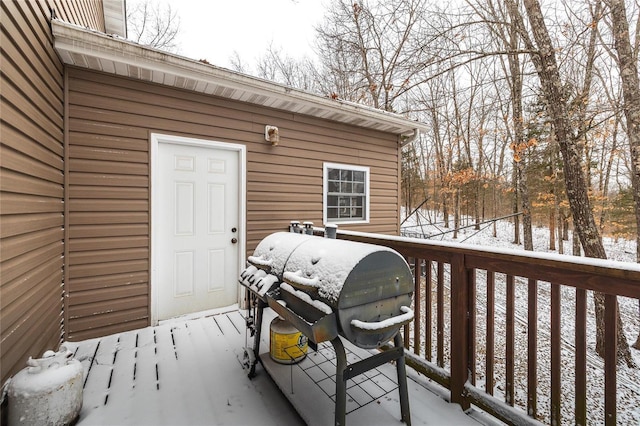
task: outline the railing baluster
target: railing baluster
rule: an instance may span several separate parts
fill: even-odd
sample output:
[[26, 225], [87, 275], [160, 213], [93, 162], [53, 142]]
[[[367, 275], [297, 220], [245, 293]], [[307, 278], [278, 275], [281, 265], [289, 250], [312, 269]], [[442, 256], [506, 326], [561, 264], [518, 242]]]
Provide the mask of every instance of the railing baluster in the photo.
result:
[[422, 311], [421, 307], [422, 301], [422, 293], [421, 291], [422, 287], [421, 283], [422, 279], [422, 268], [421, 268], [423, 260], [419, 258], [414, 258], [414, 278], [415, 282], [414, 297], [414, 353], [420, 356], [421, 340], [421, 328], [422, 319], [421, 315]]
[[559, 285], [555, 284], [551, 284], [551, 414], [551, 425], [561, 425], [561, 331], [561, 289]]
[[424, 292], [425, 303], [425, 356], [428, 361], [432, 361], [432, 278], [431, 261], [425, 259], [425, 294]]
[[492, 271], [487, 271], [487, 302], [486, 347], [486, 391], [489, 395], [493, 395], [494, 381], [494, 359], [495, 337], [495, 273]]
[[587, 425], [586, 382], [586, 323], [587, 301], [586, 291], [582, 289], [576, 289], [576, 303], [575, 326], [575, 425]]
[[475, 387], [476, 381], [476, 272], [474, 268], [467, 271], [468, 299], [468, 309], [469, 313], [468, 326], [468, 361], [467, 361], [470, 374], [469, 380]]
[[528, 279], [528, 330], [527, 377], [527, 412], [529, 416], [535, 418], [537, 413], [537, 339], [538, 333], [537, 329], [538, 313], [538, 306], [537, 302], [538, 296], [537, 287], [537, 281], [533, 279]]
[[605, 363], [604, 367], [605, 407], [605, 425], [616, 425], [617, 375], [616, 367], [617, 363], [617, 325], [618, 316], [617, 295], [605, 294], [605, 325]]
[[437, 322], [437, 364], [440, 367], [444, 367], [444, 266], [442, 262], [438, 262], [437, 265]]
[[513, 407], [515, 401], [514, 370], [514, 351], [515, 321], [515, 292], [514, 277], [511, 275], [507, 275], [506, 280], [506, 328], [505, 351], [505, 370], [506, 379], [505, 402]]

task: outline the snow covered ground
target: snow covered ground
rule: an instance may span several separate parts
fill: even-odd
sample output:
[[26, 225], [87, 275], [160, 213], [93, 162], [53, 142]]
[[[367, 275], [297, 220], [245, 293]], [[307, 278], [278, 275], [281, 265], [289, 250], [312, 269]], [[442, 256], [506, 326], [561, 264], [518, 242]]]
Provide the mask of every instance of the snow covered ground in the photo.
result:
[[[522, 246], [513, 244], [514, 234], [513, 224], [506, 220], [496, 221], [496, 237], [493, 236], [493, 223], [482, 224], [479, 232], [471, 226], [461, 229], [455, 241], [452, 233], [433, 212], [420, 212], [407, 220], [403, 225], [406, 235], [423, 234], [433, 241], [457, 242], [511, 250], [524, 250]], [[538, 283], [538, 415], [540, 420], [549, 423], [550, 367], [550, 333], [549, 326], [550, 288], [548, 283]], [[563, 336], [562, 363], [568, 367], [562, 371], [562, 391], [564, 396], [562, 410], [563, 424], [572, 424], [573, 414], [573, 372], [574, 358], [573, 343], [574, 337], [575, 293], [573, 289], [562, 287], [562, 324]], [[595, 353], [595, 329], [592, 297], [588, 296], [588, 352], [588, 417], [593, 424], [603, 423], [604, 391], [602, 359]], [[516, 402], [521, 408], [526, 406], [526, 355], [527, 281], [516, 279], [516, 396]], [[618, 406], [617, 419], [619, 424], [640, 424], [640, 368], [629, 368], [621, 365], [618, 369]], [[494, 392], [500, 399], [504, 392], [504, 345], [500, 340], [505, 332], [504, 310], [504, 283], [496, 280], [496, 316], [495, 321], [496, 349], [495, 356], [496, 372]], [[484, 288], [484, 275], [480, 272], [477, 279], [478, 290], [477, 335], [478, 341], [477, 386], [484, 390], [484, 352], [485, 320], [486, 292]], [[625, 333], [631, 345], [640, 331], [638, 300], [619, 297], [619, 305]], [[637, 244], [633, 241], [604, 238], [603, 242], [609, 259], [625, 262], [635, 262]], [[534, 227], [533, 232], [534, 250], [538, 252], [558, 253], [549, 249], [549, 232], [548, 228]], [[562, 242], [568, 257], [572, 250], [572, 239]], [[640, 351], [631, 349], [636, 364], [640, 367]], [[460, 226], [473, 225], [473, 221], [463, 222]]]

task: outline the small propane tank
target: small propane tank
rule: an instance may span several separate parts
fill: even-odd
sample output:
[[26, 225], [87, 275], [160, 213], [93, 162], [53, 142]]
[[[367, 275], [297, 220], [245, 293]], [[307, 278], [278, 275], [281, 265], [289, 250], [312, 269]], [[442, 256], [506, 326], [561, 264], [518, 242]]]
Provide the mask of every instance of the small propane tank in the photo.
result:
[[62, 425], [71, 424], [78, 416], [82, 407], [83, 389], [83, 368], [81, 362], [73, 358], [73, 353], [62, 346], [59, 352], [46, 351], [40, 359], [28, 358], [27, 367], [20, 371], [11, 379], [8, 389], [8, 422], [10, 426], [23, 425]]
[[306, 357], [308, 346], [307, 338], [287, 321], [280, 317], [275, 317], [270, 324], [270, 357], [276, 362], [283, 364], [294, 364], [302, 360]]

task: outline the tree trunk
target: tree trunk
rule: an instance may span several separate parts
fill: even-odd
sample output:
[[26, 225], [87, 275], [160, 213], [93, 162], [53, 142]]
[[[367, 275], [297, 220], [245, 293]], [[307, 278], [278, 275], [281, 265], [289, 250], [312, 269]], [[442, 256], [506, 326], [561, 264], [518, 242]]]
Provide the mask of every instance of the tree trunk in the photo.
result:
[[[448, 200], [448, 196], [445, 191], [440, 191], [443, 193], [442, 198], [442, 210], [443, 214], [444, 228], [449, 228], [449, 220], [450, 222], [449, 213]], [[445, 188], [444, 185], [443, 188]]]
[[529, 199], [528, 186], [525, 168], [525, 159], [519, 163], [520, 188], [522, 211], [523, 233], [524, 250], [533, 251], [532, 221], [531, 216], [531, 208]]
[[[538, 0], [524, 0], [524, 4], [534, 38], [538, 48], [531, 56], [540, 80], [556, 140], [559, 145], [563, 160], [564, 168], [565, 184], [574, 222], [585, 256], [589, 257], [605, 259], [606, 255], [594, 217], [588, 193], [588, 183], [585, 177], [578, 150], [577, 142], [573, 136], [576, 132], [571, 126], [566, 100], [551, 38], [550, 38]], [[604, 331], [602, 314], [604, 310], [604, 295], [594, 293], [594, 301], [596, 305], [596, 350], [602, 357], [604, 353]], [[634, 364], [622, 327], [618, 326], [618, 360], [624, 360], [629, 366]], [[618, 311], [618, 325], [621, 324]]]
[[556, 230], [557, 232], [555, 220], [556, 217], [554, 209], [550, 209], [549, 214], [549, 250], [556, 250]]
[[460, 192], [457, 188], [455, 191], [454, 198], [454, 226], [453, 239], [457, 239], [458, 235], [458, 231], [460, 226]]
[[[613, 33], [622, 83], [623, 99], [623, 109], [627, 124], [627, 130], [631, 153], [631, 162], [633, 175], [632, 184], [635, 207], [636, 223], [638, 231], [636, 235], [638, 248], [636, 254], [637, 262], [640, 262], [640, 215], [640, 83], [638, 75], [637, 57], [635, 57], [631, 43], [628, 23], [626, 13], [624, 0], [608, 0], [613, 28]], [[633, 347], [640, 348], [640, 333]]]
[[514, 161], [513, 179], [514, 193], [513, 211], [514, 215], [514, 238], [513, 243], [519, 246], [520, 242], [520, 215], [518, 214], [519, 210], [519, 181], [518, 164]]
[[[640, 334], [639, 334], [636, 340], [636, 341], [633, 345], [634, 348], [640, 350]], [[639, 299], [639, 304], [638, 309], [639, 307], [639, 314], [640, 312], [640, 301]]]
[[479, 176], [474, 184], [475, 189], [474, 210], [475, 222], [474, 226], [474, 230], [480, 230], [481, 216], [481, 184], [482, 186]]
[[556, 216], [557, 220], [557, 224], [558, 240], [557, 238], [558, 246], [558, 253], [560, 254], [564, 254], [564, 241], [563, 234], [564, 230], [563, 229], [562, 218], [558, 210], [557, 205], [554, 211], [554, 215]]
[[562, 228], [563, 232], [562, 234], [562, 238], [564, 241], [568, 241], [569, 237], [569, 221], [567, 216], [563, 213], [561, 213], [562, 223]]
[[577, 234], [577, 232], [574, 227], [573, 234], [572, 255], [574, 256], [578, 256], [578, 257], [582, 255], [581, 250], [581, 246], [580, 242], [579, 237]]

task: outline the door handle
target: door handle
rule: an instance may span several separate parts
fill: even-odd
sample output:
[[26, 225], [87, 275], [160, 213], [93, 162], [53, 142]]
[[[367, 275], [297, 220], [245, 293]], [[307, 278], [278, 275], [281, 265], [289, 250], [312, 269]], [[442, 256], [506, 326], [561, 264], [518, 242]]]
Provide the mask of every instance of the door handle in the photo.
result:
[[232, 238], [231, 241], [231, 243], [236, 244], [238, 242], [237, 238]]

